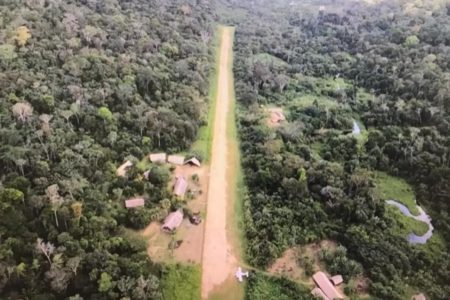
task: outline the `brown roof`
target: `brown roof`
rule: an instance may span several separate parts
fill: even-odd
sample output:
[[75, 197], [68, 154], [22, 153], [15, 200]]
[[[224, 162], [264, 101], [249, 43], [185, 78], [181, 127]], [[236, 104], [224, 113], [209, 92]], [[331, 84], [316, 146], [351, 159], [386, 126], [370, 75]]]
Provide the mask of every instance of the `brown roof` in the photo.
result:
[[157, 162], [166, 162], [166, 157], [167, 157], [166, 153], [153, 153], [155, 154], [150, 154], [149, 157], [150, 161], [154, 163]]
[[181, 209], [179, 210], [178, 210], [169, 214], [165, 219], [163, 224], [162, 227], [163, 230], [172, 231], [179, 227], [181, 224], [183, 220], [183, 213]]
[[181, 176], [177, 176], [176, 179], [176, 181], [174, 187], [174, 194], [178, 196], [183, 197], [186, 192], [188, 185], [188, 183], [185, 177]]
[[145, 205], [145, 200], [142, 198], [136, 198], [132, 199], [129, 199], [125, 201], [125, 206], [126, 208], [130, 208], [141, 207]]
[[319, 271], [313, 275], [313, 279], [314, 281], [317, 285], [329, 299], [343, 299], [343, 297], [336, 289], [333, 285], [328, 278], [325, 273]]
[[198, 167], [202, 166], [201, 165], [200, 161], [197, 158], [193, 157], [192, 158], [188, 160], [183, 164], [188, 164], [197, 166]]
[[414, 295], [412, 298], [412, 300], [426, 300], [426, 298], [424, 294], [422, 293], [420, 294]]
[[185, 158], [184, 156], [174, 155], [169, 155], [168, 158], [168, 162], [172, 164], [179, 165], [183, 165], [184, 163]]
[[324, 300], [330, 300], [323, 292], [321, 289], [316, 287], [317, 288], [314, 288], [311, 292], [311, 294], [315, 296], [315, 297], [319, 297], [323, 299]]
[[330, 279], [332, 283], [336, 286], [342, 283], [343, 281], [343, 277], [340, 275], [334, 275], [336, 276], [332, 276]]

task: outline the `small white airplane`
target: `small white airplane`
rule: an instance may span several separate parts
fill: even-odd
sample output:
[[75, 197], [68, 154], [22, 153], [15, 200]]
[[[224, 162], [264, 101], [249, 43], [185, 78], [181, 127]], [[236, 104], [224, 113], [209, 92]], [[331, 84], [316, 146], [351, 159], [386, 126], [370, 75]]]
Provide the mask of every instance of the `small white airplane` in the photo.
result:
[[235, 275], [239, 282], [242, 282], [244, 276], [247, 277], [249, 276], [249, 272], [247, 271], [248, 272], [243, 272], [241, 267], [238, 267], [238, 269], [235, 274]]

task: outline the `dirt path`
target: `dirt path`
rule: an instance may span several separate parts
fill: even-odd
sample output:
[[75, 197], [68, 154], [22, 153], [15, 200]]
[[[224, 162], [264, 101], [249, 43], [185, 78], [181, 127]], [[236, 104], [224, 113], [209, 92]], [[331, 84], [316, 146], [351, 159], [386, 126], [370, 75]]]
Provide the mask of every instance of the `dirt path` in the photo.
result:
[[202, 298], [207, 299], [212, 290], [224, 283], [234, 271], [237, 265], [237, 261], [233, 251], [232, 243], [227, 236], [227, 208], [231, 203], [228, 183], [230, 182], [227, 173], [227, 169], [229, 165], [229, 137], [227, 133], [227, 126], [228, 114], [234, 112], [230, 109], [233, 99], [233, 82], [230, 82], [231, 62], [232, 40], [233, 33], [232, 28], [225, 27], [222, 31], [220, 53], [220, 58], [217, 95], [215, 115], [214, 131], [213, 135], [209, 185], [207, 201], [207, 210], [204, 241], [202, 265]]

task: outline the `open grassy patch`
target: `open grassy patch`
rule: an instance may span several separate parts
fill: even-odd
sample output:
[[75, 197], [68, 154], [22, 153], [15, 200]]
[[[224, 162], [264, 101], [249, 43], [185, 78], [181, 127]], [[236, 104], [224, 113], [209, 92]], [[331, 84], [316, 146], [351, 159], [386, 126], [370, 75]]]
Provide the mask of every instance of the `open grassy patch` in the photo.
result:
[[419, 213], [416, 203], [414, 193], [410, 185], [406, 181], [401, 178], [391, 176], [383, 172], [377, 171], [373, 173], [376, 185], [376, 189], [380, 195], [384, 200], [396, 200], [406, 206], [413, 215], [418, 215]]
[[393, 227], [392, 230], [397, 234], [403, 236], [408, 236], [411, 232], [419, 236], [424, 235], [428, 230], [428, 226], [426, 223], [418, 221], [410, 217], [404, 216], [398, 208], [394, 206], [389, 205], [385, 207], [388, 216], [395, 220], [398, 226]]
[[444, 250], [445, 252], [445, 241], [443, 237], [439, 234], [439, 232], [434, 231], [432, 237], [428, 240], [426, 244], [419, 244], [415, 246], [429, 253], [431, 256], [440, 255], [441, 255]]
[[219, 26], [216, 32], [213, 44], [214, 50], [214, 63], [211, 67], [209, 78], [209, 94], [208, 113], [206, 122], [207, 122], [205, 126], [200, 127], [198, 132], [197, 139], [191, 147], [191, 150], [199, 152], [203, 155], [205, 163], [209, 161], [211, 155], [211, 151], [213, 135], [213, 131], [215, 111], [217, 97], [218, 85], [218, 79], [220, 48], [220, 43], [219, 39], [222, 35], [223, 27]]
[[162, 281], [162, 285], [163, 295], [165, 300], [196, 300], [201, 299], [201, 292], [200, 288], [201, 280], [201, 270], [199, 265], [187, 265], [175, 264], [173, 265], [168, 265], [164, 271]]
[[316, 106], [330, 108], [334, 108], [338, 107], [339, 103], [336, 101], [330, 98], [322, 96], [317, 96], [309, 94], [298, 97], [292, 102], [294, 107], [308, 107], [318, 105]]

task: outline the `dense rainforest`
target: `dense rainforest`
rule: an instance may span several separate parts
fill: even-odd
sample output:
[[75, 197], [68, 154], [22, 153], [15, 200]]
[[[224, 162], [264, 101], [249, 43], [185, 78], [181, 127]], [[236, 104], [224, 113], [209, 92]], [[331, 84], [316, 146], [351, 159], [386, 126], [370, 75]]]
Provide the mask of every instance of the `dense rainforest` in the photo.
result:
[[[152, 151], [162, 150], [175, 152], [188, 149], [206, 119], [209, 69], [211, 65], [214, 10], [210, 1], [108, 0], [8, 0], [0, 2], [0, 299], [161, 299], [161, 275], [164, 270], [147, 257], [145, 242], [134, 235], [131, 230], [143, 228], [152, 220], [161, 220], [176, 203], [167, 189], [169, 175], [165, 169], [156, 167], [151, 170], [148, 180], [143, 180], [137, 167], [133, 167], [126, 178], [116, 177], [116, 168], [127, 159], [139, 166], [138, 161]], [[124, 200], [136, 195], [145, 195], [145, 209], [125, 210]]]
[[[288, 248], [329, 239], [340, 243], [340, 254], [327, 254], [324, 260], [329, 272], [343, 273], [347, 295], [359, 300], [354, 278], [363, 276], [368, 284], [367, 292], [377, 299], [409, 299], [412, 290], [424, 292], [431, 299], [448, 299], [450, 295], [450, 90], [450, 8], [442, 1], [358, 1], [262, 1], [228, 1], [223, 6], [225, 20], [236, 25], [235, 66], [236, 93], [239, 106], [238, 117], [245, 182], [248, 190], [244, 202], [245, 233], [247, 240], [247, 256], [249, 263], [265, 269]], [[406, 238], [405, 224], [401, 224], [388, 209], [380, 189], [394, 182], [390, 178], [406, 181], [413, 188], [413, 196], [432, 218], [434, 227], [433, 237], [424, 244], [410, 244]], [[279, 299], [284, 286], [270, 296], [261, 294], [259, 279], [250, 279], [246, 299]], [[269, 108], [282, 108], [287, 120], [278, 126], [268, 126]], [[384, 183], [377, 182], [377, 173], [388, 178]], [[358, 126], [356, 133], [351, 128]]]

